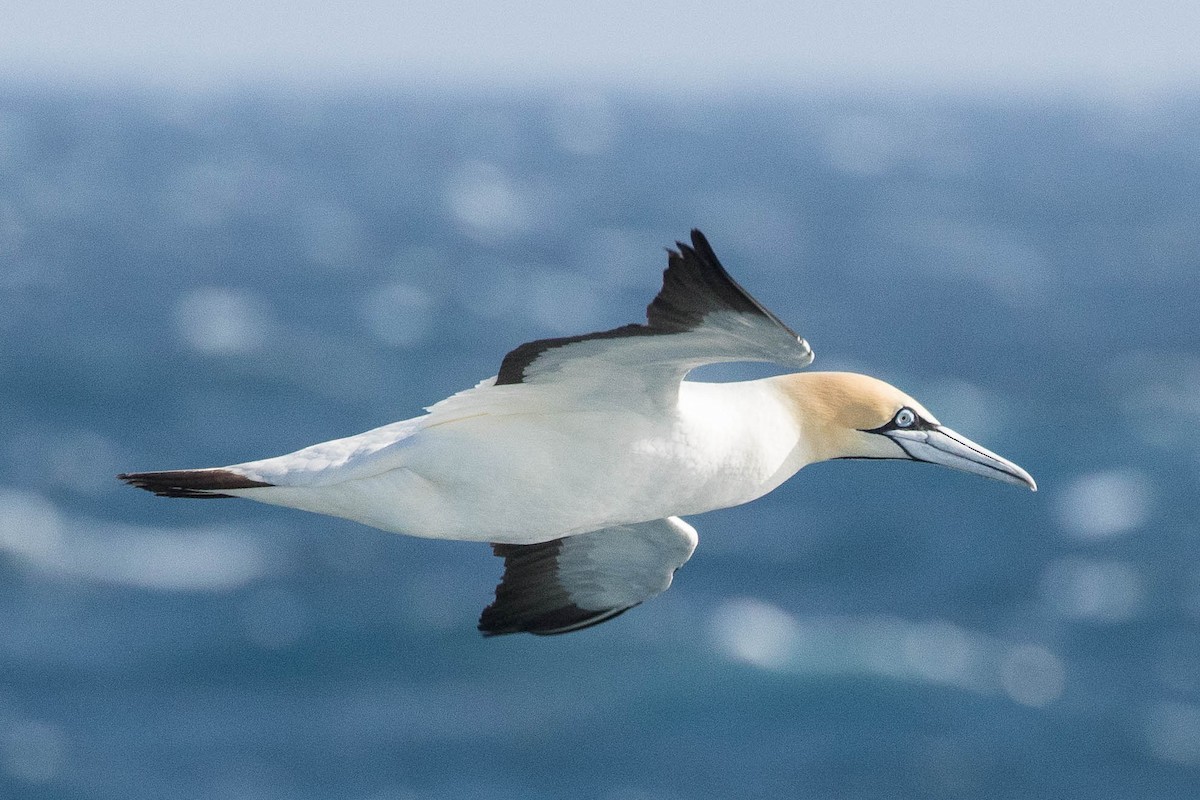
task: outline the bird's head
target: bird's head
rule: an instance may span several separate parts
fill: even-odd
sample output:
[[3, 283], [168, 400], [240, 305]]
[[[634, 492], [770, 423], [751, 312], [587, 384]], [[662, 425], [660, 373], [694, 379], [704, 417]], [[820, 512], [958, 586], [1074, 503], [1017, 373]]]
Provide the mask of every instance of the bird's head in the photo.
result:
[[784, 390], [793, 403], [811, 461], [835, 459], [905, 459], [932, 463], [1027, 487], [1036, 492], [1036, 483], [1029, 473], [1014, 463], [974, 443], [943, 425], [915, 399], [885, 382], [864, 375], [834, 372], [807, 372], [782, 376]]

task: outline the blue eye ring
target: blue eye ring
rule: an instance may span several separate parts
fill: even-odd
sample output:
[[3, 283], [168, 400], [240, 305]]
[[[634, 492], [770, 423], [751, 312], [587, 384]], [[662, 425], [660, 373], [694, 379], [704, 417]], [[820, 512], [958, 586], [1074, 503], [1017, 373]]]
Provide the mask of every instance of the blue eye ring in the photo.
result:
[[894, 418], [894, 423], [896, 427], [904, 429], [910, 428], [916, 424], [917, 420], [917, 415], [913, 410], [907, 407], [902, 407], [896, 414]]

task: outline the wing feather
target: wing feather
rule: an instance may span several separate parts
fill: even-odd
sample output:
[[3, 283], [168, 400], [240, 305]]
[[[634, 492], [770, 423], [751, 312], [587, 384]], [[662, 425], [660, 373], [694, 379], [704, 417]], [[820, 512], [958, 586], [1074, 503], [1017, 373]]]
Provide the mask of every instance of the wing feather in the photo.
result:
[[637, 524], [618, 526], [532, 545], [493, 544], [495, 554], [505, 559], [505, 573], [495, 592], [495, 601], [482, 612], [478, 628], [487, 636], [521, 632], [549, 635], [571, 632], [607, 621], [669, 588], [674, 572], [690, 558], [698, 541], [693, 527], [676, 517]]
[[661, 290], [647, 308], [647, 322], [583, 335], [537, 340], [522, 344], [504, 357], [495, 385], [577, 382], [584, 386], [610, 384], [619, 378], [639, 391], [671, 399], [688, 371], [703, 364], [736, 361], [767, 361], [804, 368], [813, 358], [809, 344], [735, 282], [722, 266], [701, 231], [691, 231], [691, 246], [677, 242], [677, 250], [670, 250]]

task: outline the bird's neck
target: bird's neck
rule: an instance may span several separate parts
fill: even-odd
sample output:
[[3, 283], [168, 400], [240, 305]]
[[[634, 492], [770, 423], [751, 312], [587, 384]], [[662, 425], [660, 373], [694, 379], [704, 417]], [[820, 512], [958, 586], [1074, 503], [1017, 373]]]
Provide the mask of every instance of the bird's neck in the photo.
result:
[[800, 462], [798, 468], [809, 464], [853, 454], [855, 447], [854, 435], [857, 431], [855, 424], [848, 423], [846, 417], [857, 413], [853, 384], [863, 377], [848, 373], [805, 372], [782, 375], [766, 379], [790, 415], [798, 432], [796, 457]]
[[771, 378], [751, 381], [724, 383], [706, 383], [685, 381], [681, 387], [680, 408], [685, 437], [697, 451], [696, 456], [705, 463], [717, 464], [742, 486], [739, 502], [744, 502], [772, 490], [813, 459], [791, 404]]

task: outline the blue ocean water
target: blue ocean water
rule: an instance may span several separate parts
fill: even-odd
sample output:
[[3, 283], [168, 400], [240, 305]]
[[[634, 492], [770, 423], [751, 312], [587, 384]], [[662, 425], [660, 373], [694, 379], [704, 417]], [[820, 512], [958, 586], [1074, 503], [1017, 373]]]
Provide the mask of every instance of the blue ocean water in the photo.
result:
[[[683, 798], [1192, 798], [1200, 796], [1200, 193], [1200, 106], [1196, 102], [833, 96], [677, 99], [597, 93], [394, 96], [273, 91], [187, 96], [5, 89], [0, 101], [0, 798], [256, 798], [679, 800]], [[473, 626], [501, 571], [485, 546], [399, 538], [351, 523], [241, 502], [168, 502], [117, 484], [115, 472], [225, 464], [275, 454], [393, 421], [495, 372], [506, 350], [526, 340], [636, 322], [666, 262], [662, 248], [700, 226], [737, 279], [813, 344], [818, 368], [869, 371], [913, 393], [947, 424], [1030, 469], [1039, 493], [919, 465], [851, 462], [814, 466], [756, 504], [692, 518], [702, 543], [669, 592], [612, 622], [572, 636], [481, 639]]]

